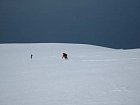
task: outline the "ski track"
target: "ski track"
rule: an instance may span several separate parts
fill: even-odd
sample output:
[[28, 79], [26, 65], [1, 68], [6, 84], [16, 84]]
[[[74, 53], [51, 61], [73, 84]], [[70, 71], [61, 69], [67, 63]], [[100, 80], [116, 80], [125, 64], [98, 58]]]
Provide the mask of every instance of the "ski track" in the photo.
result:
[[140, 60], [139, 58], [126, 58], [124, 59], [94, 59], [82, 60], [83, 61], [92, 61], [90, 62], [94, 61], [92, 62], [96, 61], [94, 62], [98, 61], [100, 62], [104, 61], [102, 62], [107, 61], [119, 61], [132, 60]]

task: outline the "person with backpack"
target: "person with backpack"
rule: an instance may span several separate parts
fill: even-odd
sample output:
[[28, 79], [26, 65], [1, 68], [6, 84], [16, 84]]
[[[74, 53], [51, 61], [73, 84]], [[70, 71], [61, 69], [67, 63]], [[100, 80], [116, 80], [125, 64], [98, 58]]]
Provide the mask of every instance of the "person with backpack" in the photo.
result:
[[66, 53], [63, 53], [62, 58], [62, 59], [65, 58], [63, 59], [68, 59], [68, 57]]

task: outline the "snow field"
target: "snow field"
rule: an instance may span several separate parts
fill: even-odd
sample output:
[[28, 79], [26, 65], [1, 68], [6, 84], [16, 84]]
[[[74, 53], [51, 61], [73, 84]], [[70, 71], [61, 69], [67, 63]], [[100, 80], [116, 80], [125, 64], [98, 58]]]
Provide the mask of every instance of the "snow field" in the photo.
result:
[[[77, 44], [67, 44], [49, 43], [44, 44], [1, 44], [0, 47], [0, 105], [140, 105], [140, 81], [140, 49], [126, 50], [120, 50], [101, 47], [97, 46]], [[68, 53], [69, 60], [62, 60], [61, 57], [63, 52]], [[33, 60], [30, 59], [30, 54], [33, 54]]]

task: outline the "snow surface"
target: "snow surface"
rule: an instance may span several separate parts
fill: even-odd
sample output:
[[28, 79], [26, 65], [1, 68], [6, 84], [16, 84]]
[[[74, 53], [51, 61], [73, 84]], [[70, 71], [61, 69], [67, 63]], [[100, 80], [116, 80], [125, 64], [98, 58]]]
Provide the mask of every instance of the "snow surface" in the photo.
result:
[[[62, 44], [55, 43], [41, 44], [1, 44], [0, 47], [0, 105], [140, 105], [140, 49], [126, 50], [113, 49], [96, 46], [91, 45], [77, 44], [68, 44], [60, 43]], [[61, 57], [63, 52], [68, 53], [69, 60], [62, 60]], [[33, 59], [29, 58], [32, 53], [33, 55]]]

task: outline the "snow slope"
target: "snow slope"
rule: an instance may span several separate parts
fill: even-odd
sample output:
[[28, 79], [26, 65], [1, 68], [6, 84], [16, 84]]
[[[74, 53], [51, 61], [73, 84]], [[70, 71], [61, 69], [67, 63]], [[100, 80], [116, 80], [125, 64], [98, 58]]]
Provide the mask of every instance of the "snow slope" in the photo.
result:
[[[126, 50], [119, 50], [107, 48], [97, 46], [78, 44], [62, 44], [55, 43], [41, 44], [1, 44], [0, 47], [0, 105], [140, 105], [140, 49]], [[63, 52], [68, 53], [69, 60], [62, 60], [61, 57]], [[30, 59], [31, 52], [33, 55], [33, 60]]]

